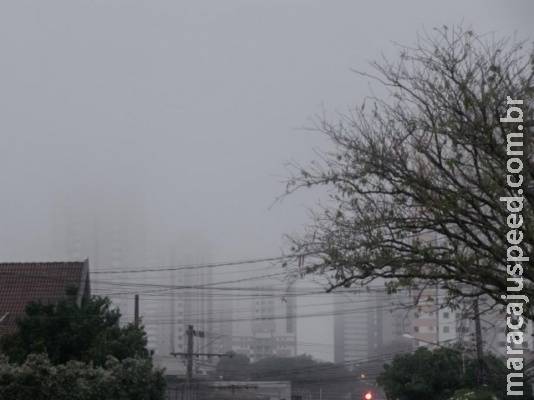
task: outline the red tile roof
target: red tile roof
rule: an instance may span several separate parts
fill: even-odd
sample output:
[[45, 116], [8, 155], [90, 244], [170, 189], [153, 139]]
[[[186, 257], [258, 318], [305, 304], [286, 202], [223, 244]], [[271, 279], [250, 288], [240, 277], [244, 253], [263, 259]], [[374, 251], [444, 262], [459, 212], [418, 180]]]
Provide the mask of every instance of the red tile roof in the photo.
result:
[[90, 296], [89, 271], [88, 260], [81, 262], [57, 262], [35, 263], [0, 263], [0, 319], [5, 316], [0, 324], [0, 334], [6, 334], [13, 333], [16, 329], [15, 319], [25, 314], [25, 305], [32, 300], [55, 301], [65, 296], [67, 287], [72, 285], [78, 287], [78, 296]]

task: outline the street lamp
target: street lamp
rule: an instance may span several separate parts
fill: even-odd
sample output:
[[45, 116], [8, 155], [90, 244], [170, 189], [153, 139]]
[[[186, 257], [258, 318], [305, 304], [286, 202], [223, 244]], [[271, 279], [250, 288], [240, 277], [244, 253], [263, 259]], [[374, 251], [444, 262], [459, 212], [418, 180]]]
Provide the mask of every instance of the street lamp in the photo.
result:
[[[417, 338], [407, 333], [405, 333], [401, 336], [414, 340], [415, 340], [432, 345], [440, 347], [443, 347], [450, 348], [441, 344], [446, 343], [457, 340], [456, 339], [456, 338], [446, 340], [440, 343], [427, 341], [419, 338]], [[452, 349], [455, 350], [457, 349]]]

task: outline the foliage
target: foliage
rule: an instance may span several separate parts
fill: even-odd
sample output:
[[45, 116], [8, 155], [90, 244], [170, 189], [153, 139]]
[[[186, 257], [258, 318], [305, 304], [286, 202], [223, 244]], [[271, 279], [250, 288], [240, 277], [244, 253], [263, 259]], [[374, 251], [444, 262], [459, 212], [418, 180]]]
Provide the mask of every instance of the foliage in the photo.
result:
[[461, 354], [453, 350], [440, 348], [432, 352], [423, 346], [412, 353], [396, 356], [391, 363], [384, 366], [384, 370], [380, 375], [377, 381], [384, 389], [388, 396], [392, 398], [418, 400], [430, 400], [447, 398], [456, 390], [463, 387]]
[[148, 353], [146, 349], [146, 335], [142, 326], [131, 324], [123, 327], [119, 325], [120, 311], [110, 309], [111, 301], [107, 298], [98, 297], [83, 299], [79, 305], [76, 297], [71, 295], [54, 303], [46, 303], [38, 301], [30, 302], [26, 307], [26, 315], [17, 319], [18, 331], [1, 339], [0, 346], [2, 351], [12, 362], [23, 363], [30, 353], [47, 353], [52, 364], [63, 364], [71, 360], [75, 360], [102, 366], [106, 361], [108, 356], [112, 356], [121, 361], [129, 357], [137, 357], [148, 358]]
[[[439, 400], [448, 399], [458, 391], [465, 389], [472, 393], [476, 386], [476, 361], [471, 357], [462, 358], [462, 354], [458, 350], [447, 348], [439, 348], [431, 351], [425, 347], [420, 347], [415, 352], [396, 356], [390, 364], [386, 364], [377, 381], [384, 389], [388, 397], [404, 400]], [[509, 372], [502, 360], [491, 354], [487, 354], [484, 358], [486, 372], [486, 391], [490, 392], [500, 398], [506, 398], [506, 374]], [[525, 385], [525, 394], [519, 399], [533, 399], [530, 385]], [[485, 390], [479, 390], [481, 394]]]
[[[533, 99], [533, 56], [523, 51], [523, 44], [486, 36], [479, 36], [461, 26], [451, 29], [446, 27], [421, 35], [413, 46], [400, 48], [398, 60], [371, 63], [377, 75], [361, 74], [380, 83], [388, 94], [383, 98], [373, 97], [348, 115], [341, 115], [338, 122], [330, 122], [325, 115], [317, 119], [317, 129], [331, 140], [332, 150], [319, 153], [319, 159], [304, 167], [291, 162], [286, 196], [300, 188], [326, 186], [331, 197], [327, 205], [312, 214], [312, 221], [301, 234], [288, 238], [295, 261], [294, 278], [315, 274], [327, 277], [330, 290], [353, 285], [365, 285], [378, 278], [386, 278], [391, 290], [421, 281], [441, 284], [454, 298], [487, 294], [502, 305], [508, 276], [502, 266], [507, 257], [507, 218], [509, 212], [500, 197], [523, 194], [522, 246], [525, 254], [530, 254], [534, 244], [533, 209], [534, 192], [530, 184], [534, 178], [533, 159], [522, 156], [524, 181], [521, 192], [507, 186], [507, 147], [532, 154]], [[507, 146], [508, 134], [519, 131], [517, 123], [500, 122], [507, 114], [507, 97], [523, 100], [523, 139], [523, 148]], [[534, 296], [532, 258], [524, 263], [525, 295]]]
[[481, 388], [479, 389], [463, 389], [456, 391], [452, 397], [448, 400], [499, 400], [499, 397], [498, 397], [486, 388]]
[[33, 354], [28, 356], [23, 364], [9, 364], [5, 356], [0, 356], [0, 398], [5, 399], [30, 400], [158, 400], [164, 399], [165, 383], [162, 370], [152, 370], [152, 364], [149, 359], [129, 358], [120, 361], [109, 356], [104, 366], [95, 366], [77, 361], [73, 361], [60, 365], [53, 365], [44, 354], [37, 355]]
[[250, 360], [248, 356], [241, 354], [237, 354], [234, 352], [226, 352], [227, 357], [221, 357], [216, 367], [217, 378], [221, 376], [226, 380], [241, 380], [249, 378], [250, 374], [249, 368], [250, 366]]

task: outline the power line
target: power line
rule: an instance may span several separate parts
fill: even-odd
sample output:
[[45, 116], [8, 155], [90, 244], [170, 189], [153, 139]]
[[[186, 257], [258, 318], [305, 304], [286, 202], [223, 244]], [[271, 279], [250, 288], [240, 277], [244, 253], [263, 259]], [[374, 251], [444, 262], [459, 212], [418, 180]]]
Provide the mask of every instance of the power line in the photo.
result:
[[272, 257], [252, 259], [232, 261], [200, 264], [190, 264], [162, 267], [157, 267], [141, 269], [127, 269], [105, 270], [92, 271], [93, 274], [105, 274], [136, 273], [171, 271], [186, 270], [204, 268], [213, 268], [225, 266], [231, 266], [242, 265], [285, 260], [291, 258], [286, 256], [278, 256], [276, 257]]

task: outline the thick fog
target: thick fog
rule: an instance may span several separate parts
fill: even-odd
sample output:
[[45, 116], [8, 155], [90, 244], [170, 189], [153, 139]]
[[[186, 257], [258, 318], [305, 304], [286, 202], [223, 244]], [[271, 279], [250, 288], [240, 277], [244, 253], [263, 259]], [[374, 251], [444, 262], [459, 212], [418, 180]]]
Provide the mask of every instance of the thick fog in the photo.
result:
[[[410, 45], [419, 30], [458, 23], [471, 24], [478, 33], [517, 34], [518, 39], [533, 39], [534, 4], [530, 1], [438, 1], [384, 2], [356, 1], [323, 2], [315, 1], [107, 1], [0, 2], [0, 211], [0, 252], [2, 261], [32, 261], [65, 260], [72, 256], [67, 246], [69, 217], [90, 225], [98, 213], [101, 221], [123, 212], [130, 231], [142, 236], [146, 252], [135, 263], [137, 268], [184, 262], [176, 255], [161, 258], [160, 244], [172, 248], [173, 241], [194, 254], [193, 262], [218, 262], [280, 256], [284, 233], [298, 232], [307, 219], [306, 207], [315, 205], [323, 193], [305, 191], [273, 205], [284, 189], [285, 161], [292, 159], [305, 163], [315, 157], [314, 148], [328, 146], [321, 135], [302, 128], [313, 126], [310, 118], [326, 109], [331, 116], [358, 106], [370, 92], [369, 81], [350, 70], [369, 70], [368, 63], [382, 55], [395, 57], [393, 41]], [[298, 318], [299, 350], [324, 359], [332, 359], [332, 317]], [[312, 302], [314, 312], [331, 311], [331, 297], [299, 298], [299, 314], [308, 314]], [[213, 279], [230, 280], [236, 275], [219, 276]]]

